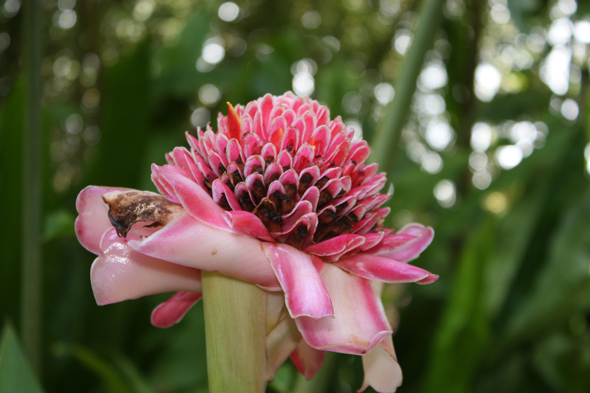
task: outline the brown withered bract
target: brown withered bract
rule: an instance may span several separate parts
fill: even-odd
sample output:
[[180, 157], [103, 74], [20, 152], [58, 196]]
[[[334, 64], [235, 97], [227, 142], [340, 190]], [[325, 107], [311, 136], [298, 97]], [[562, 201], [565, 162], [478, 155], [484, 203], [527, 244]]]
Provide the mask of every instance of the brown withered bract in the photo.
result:
[[276, 232], [280, 232], [282, 229], [282, 219], [275, 204], [271, 200], [267, 198], [263, 198], [258, 206], [254, 209], [252, 213], [256, 215], [269, 230]]
[[320, 215], [319, 218], [318, 229], [317, 227], [315, 238], [317, 242], [332, 238], [340, 235], [350, 233], [353, 227], [359, 220], [353, 213], [338, 217], [332, 212], [326, 210], [327, 215]]
[[289, 236], [286, 240], [285, 243], [297, 248], [300, 248], [302, 243], [307, 235], [309, 231], [306, 222], [301, 222], [296, 228]]
[[171, 202], [161, 195], [145, 191], [115, 191], [103, 195], [102, 198], [109, 207], [108, 217], [115, 228], [119, 236], [126, 237], [129, 231], [134, 224], [138, 222], [153, 222], [146, 227], [156, 227], [165, 225], [170, 222], [176, 213], [180, 213], [183, 209], [181, 205]]

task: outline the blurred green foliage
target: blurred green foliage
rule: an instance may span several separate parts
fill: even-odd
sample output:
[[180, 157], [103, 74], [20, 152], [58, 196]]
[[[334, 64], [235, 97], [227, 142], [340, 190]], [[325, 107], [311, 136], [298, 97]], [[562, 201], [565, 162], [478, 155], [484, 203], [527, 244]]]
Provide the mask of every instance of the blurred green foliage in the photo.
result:
[[6, 323], [3, 329], [0, 344], [0, 392], [5, 393], [20, 392], [41, 393], [43, 392], [36, 377], [29, 366], [24, 354], [17, 339], [16, 335], [10, 323]]
[[[435, 241], [415, 263], [442, 277], [430, 286], [388, 286], [384, 294], [385, 309], [400, 322], [393, 340], [405, 376], [401, 392], [590, 392], [590, 184], [588, 180], [588, 58], [590, 5], [572, 0], [549, 1], [447, 0], [444, 6], [444, 17], [426, 56], [406, 123], [389, 176], [395, 188], [388, 225], [398, 227], [413, 220], [435, 227]], [[92, 256], [79, 245], [72, 230], [77, 192], [89, 183], [155, 190], [149, 179], [151, 163], [164, 164], [164, 153], [185, 144], [183, 132], [210, 121], [215, 129], [217, 111], [226, 112], [225, 102], [245, 103], [266, 93], [280, 94], [290, 89], [309, 93], [371, 140], [386, 110], [416, 24], [419, 1], [375, 0], [284, 1], [258, 0], [237, 1], [238, 13], [222, 12], [222, 2], [167, 0], [86, 1], [43, 1], [45, 23], [44, 98], [44, 146], [48, 155], [44, 169], [43, 367], [38, 378], [46, 392], [207, 392], [203, 308], [199, 303], [178, 325], [162, 331], [149, 325], [149, 313], [166, 295], [101, 307], [95, 305], [88, 278]], [[0, 17], [0, 191], [2, 207], [0, 282], [0, 323], [19, 321], [22, 138], [25, 101], [21, 66], [22, 20], [19, 0], [4, 0]], [[362, 364], [358, 357], [335, 355], [328, 363], [317, 391], [350, 392], [362, 384]], [[33, 383], [13, 330], [5, 327], [0, 354], [0, 387], [16, 378]], [[268, 388], [268, 392], [288, 392], [303, 385], [293, 365], [287, 361]], [[548, 74], [557, 75], [549, 60], [562, 49], [569, 54], [565, 89]], [[519, 149], [520, 160], [503, 153], [506, 146]], [[491, 140], [478, 143], [478, 128]]]

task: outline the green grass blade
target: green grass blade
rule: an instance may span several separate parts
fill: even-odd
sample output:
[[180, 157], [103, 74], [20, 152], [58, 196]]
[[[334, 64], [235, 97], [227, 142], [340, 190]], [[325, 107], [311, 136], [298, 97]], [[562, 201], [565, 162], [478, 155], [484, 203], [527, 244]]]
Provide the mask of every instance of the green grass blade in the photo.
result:
[[487, 216], [473, 232], [467, 242], [462, 255], [453, 285], [451, 296], [436, 336], [432, 361], [423, 392], [468, 392], [472, 379], [483, 354], [483, 349], [487, 346], [491, 336], [490, 325], [485, 304], [485, 273], [495, 246], [496, 241], [497, 221], [491, 216]]
[[425, 56], [430, 49], [442, 19], [443, 0], [425, 0], [422, 5], [418, 24], [414, 33], [414, 41], [408, 52], [407, 56], [395, 84], [395, 96], [385, 109], [385, 114], [378, 125], [375, 136], [371, 144], [373, 150], [371, 160], [378, 163], [382, 169], [389, 173], [393, 164], [402, 128], [406, 121], [416, 86], [418, 77], [421, 71]]
[[43, 391], [39, 383], [24, 355], [12, 326], [10, 324], [6, 324], [3, 331], [2, 338], [0, 342], [0, 393], [13, 393], [17, 392], [38, 393], [42, 393]]
[[75, 345], [71, 346], [63, 343], [55, 345], [54, 351], [57, 355], [64, 356], [70, 356], [77, 360], [81, 365], [94, 374], [101, 380], [106, 390], [110, 393], [133, 393], [133, 389], [128, 384], [114, 365], [104, 359], [95, 352], [80, 345]]
[[31, 362], [33, 369], [39, 371], [41, 359], [41, 284], [42, 278], [41, 259], [41, 235], [42, 141], [41, 108], [42, 84], [41, 76], [42, 54], [42, 30], [41, 5], [39, 0], [29, 0], [25, 5], [25, 49], [24, 54], [27, 85], [26, 91], [25, 130], [24, 134], [23, 187], [22, 191], [23, 205], [22, 249], [21, 328], [25, 350]]

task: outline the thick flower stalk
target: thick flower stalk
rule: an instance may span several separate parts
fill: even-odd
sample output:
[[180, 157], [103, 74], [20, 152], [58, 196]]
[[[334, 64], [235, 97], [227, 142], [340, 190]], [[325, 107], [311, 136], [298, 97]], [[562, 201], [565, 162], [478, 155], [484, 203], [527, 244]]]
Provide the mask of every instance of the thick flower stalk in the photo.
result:
[[152, 179], [160, 194], [126, 189], [89, 186], [78, 195], [76, 231], [79, 240], [88, 250], [98, 255], [91, 269], [92, 286], [98, 304], [102, 305], [157, 293], [174, 291], [179, 292], [154, 310], [151, 323], [159, 327], [173, 326], [201, 297], [201, 271], [216, 272], [255, 284], [265, 291], [267, 378], [271, 380], [277, 368], [289, 357], [308, 379], [321, 367], [325, 350], [362, 356], [366, 375], [361, 391], [371, 384], [379, 392], [393, 392], [401, 383], [401, 373], [392, 344], [392, 329], [385, 316], [380, 298], [380, 282], [429, 284], [439, 277], [407, 263], [417, 257], [433, 239], [433, 229], [413, 223], [396, 232], [382, 227], [389, 208], [382, 207], [391, 195], [379, 193], [386, 183], [385, 173], [378, 173], [377, 164], [365, 164], [371, 148], [338, 118], [330, 120], [329, 109], [315, 101], [288, 93], [278, 97], [267, 95], [242, 107], [228, 105], [228, 116], [219, 115], [216, 133], [209, 125], [206, 131], [197, 130], [197, 138], [187, 133], [189, 149], [178, 147], [166, 156], [169, 165], [152, 165]]

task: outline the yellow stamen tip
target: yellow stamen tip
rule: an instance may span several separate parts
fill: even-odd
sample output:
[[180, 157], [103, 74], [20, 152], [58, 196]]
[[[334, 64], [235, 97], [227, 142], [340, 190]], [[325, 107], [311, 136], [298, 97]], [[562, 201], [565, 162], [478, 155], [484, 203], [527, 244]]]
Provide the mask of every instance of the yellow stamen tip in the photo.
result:
[[228, 108], [228, 116], [230, 113], [233, 114], [240, 124], [242, 123], [241, 120], [237, 114], [236, 110], [230, 102], [227, 102]]

